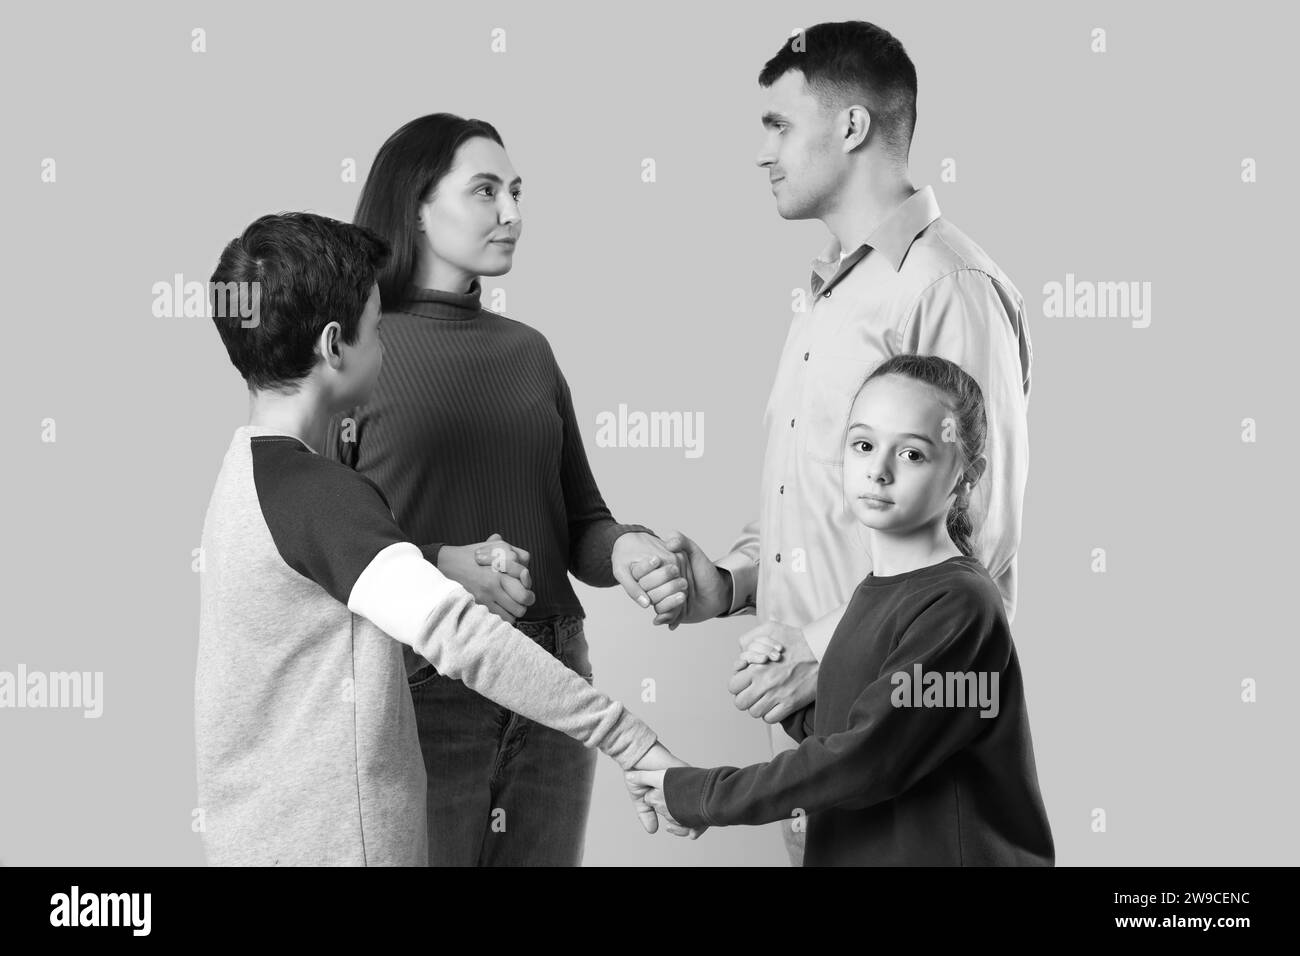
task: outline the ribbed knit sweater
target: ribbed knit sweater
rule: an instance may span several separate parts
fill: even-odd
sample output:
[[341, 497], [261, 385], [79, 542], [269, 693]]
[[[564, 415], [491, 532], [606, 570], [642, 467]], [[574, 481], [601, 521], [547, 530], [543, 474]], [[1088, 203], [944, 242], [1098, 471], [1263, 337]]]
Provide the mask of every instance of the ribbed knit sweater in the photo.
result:
[[[413, 288], [404, 302], [386, 307], [383, 320], [384, 362], [370, 400], [333, 421], [323, 452], [373, 480], [385, 493], [398, 524], [435, 564], [441, 544], [461, 545], [481, 542], [494, 532], [530, 553], [530, 570], [536, 600], [521, 619], [536, 620], [560, 614], [584, 615], [567, 574], [597, 588], [615, 585], [610, 559], [614, 540], [623, 533], [650, 529], [614, 521], [591, 472], [567, 383], [544, 335], [527, 325], [480, 307], [481, 286], [477, 279], [466, 294]], [[356, 423], [352, 437], [343, 428], [349, 417]]]

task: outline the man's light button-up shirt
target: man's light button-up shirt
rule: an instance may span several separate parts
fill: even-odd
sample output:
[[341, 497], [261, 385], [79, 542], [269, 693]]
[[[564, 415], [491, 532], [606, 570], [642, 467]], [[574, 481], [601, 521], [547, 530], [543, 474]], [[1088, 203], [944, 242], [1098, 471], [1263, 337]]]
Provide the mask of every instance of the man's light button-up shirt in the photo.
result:
[[932, 189], [925, 186], [896, 207], [858, 249], [845, 253], [834, 238], [812, 265], [813, 307], [793, 317], [764, 416], [766, 439], [759, 514], [718, 564], [733, 575], [733, 614], [755, 606], [759, 618], [801, 627], [819, 659], [838, 621], [838, 611], [870, 569], [866, 530], [847, 508], [842, 489], [843, 449], [852, 402], [866, 377], [882, 360], [899, 353], [935, 354], [953, 361], [975, 378], [983, 391], [988, 420], [987, 467], [970, 499], [976, 551], [1000, 589], [1009, 619], [1016, 607], [1016, 560], [1028, 463], [1027, 412], [1032, 351], [1021, 294], [982, 248], [942, 218]]

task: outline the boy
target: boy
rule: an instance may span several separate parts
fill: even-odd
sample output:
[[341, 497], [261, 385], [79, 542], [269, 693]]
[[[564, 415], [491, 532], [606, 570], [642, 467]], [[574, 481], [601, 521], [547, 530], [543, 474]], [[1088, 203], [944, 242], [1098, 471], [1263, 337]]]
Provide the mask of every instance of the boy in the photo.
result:
[[364, 400], [382, 366], [379, 295], [375, 277], [390, 251], [386, 241], [366, 230], [305, 212], [263, 216], [227, 246], [211, 279], [215, 289], [241, 289], [255, 314], [225, 316], [214, 300], [214, 321], [232, 362], [250, 389], [250, 424], [237, 428], [219, 473], [203, 526], [200, 635], [196, 684], [197, 766], [205, 852], [213, 865], [424, 865], [426, 857], [425, 779], [402, 645], [479, 693], [533, 720], [554, 727], [614, 757], [625, 768], [677, 764], [645, 724], [478, 603], [461, 586], [446, 579], [400, 531], [379, 488], [363, 476], [318, 454], [331, 416]]

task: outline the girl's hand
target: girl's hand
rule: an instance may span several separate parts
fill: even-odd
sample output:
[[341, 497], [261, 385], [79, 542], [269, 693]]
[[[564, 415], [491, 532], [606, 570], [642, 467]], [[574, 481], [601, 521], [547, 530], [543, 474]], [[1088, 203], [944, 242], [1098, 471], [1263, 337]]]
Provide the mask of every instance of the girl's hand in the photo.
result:
[[753, 664], [772, 663], [781, 660], [784, 652], [784, 646], [772, 637], [764, 633], [755, 634], [751, 632], [740, 637], [742, 653], [736, 669], [740, 669], [740, 662], [747, 664]]
[[663, 788], [663, 783], [666, 771], [631, 770], [625, 773], [625, 779], [629, 792], [637, 806], [647, 831], [652, 833], [657, 830], [657, 818], [652, 825], [647, 825], [647, 813], [663, 817], [670, 833], [696, 840], [707, 828], [688, 828], [677, 822], [669, 813]]

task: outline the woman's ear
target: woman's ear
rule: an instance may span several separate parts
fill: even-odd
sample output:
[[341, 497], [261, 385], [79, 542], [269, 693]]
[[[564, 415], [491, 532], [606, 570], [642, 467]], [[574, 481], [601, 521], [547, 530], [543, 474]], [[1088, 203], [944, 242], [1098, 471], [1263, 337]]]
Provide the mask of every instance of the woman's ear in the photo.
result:
[[978, 483], [987, 465], [987, 458], [983, 456], [979, 456], [971, 465], [966, 472], [967, 478], [971, 487]]

